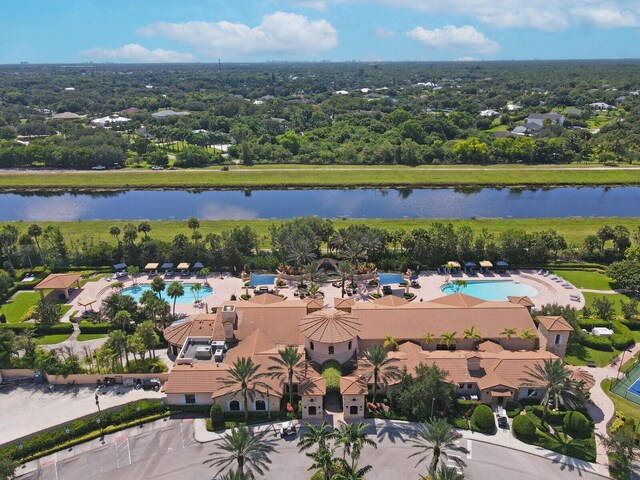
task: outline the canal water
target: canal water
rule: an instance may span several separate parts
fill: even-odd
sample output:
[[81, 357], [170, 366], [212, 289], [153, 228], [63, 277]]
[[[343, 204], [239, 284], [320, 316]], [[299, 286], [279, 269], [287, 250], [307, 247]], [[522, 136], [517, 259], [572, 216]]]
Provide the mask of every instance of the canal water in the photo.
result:
[[194, 216], [200, 219], [284, 219], [298, 216], [315, 215], [325, 218], [517, 218], [556, 218], [569, 217], [640, 216], [640, 187], [577, 188], [567, 187], [548, 189], [499, 189], [485, 188], [472, 190], [447, 188], [441, 189], [386, 190], [366, 189], [340, 190], [265, 190], [243, 191], [159, 191], [139, 190], [105, 193], [22, 194], [14, 193], [0, 193], [0, 221], [21, 221], [132, 220], [146, 219], [153, 220], [185, 219]]

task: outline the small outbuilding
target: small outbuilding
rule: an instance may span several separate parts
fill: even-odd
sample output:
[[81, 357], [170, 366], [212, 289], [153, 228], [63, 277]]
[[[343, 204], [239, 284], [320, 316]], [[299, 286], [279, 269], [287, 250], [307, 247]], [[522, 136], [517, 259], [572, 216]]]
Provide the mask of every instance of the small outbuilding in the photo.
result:
[[66, 274], [50, 274], [35, 287], [35, 290], [40, 292], [41, 299], [44, 300], [44, 292], [47, 290], [59, 291], [67, 299], [69, 299], [69, 292], [75, 285], [75, 288], [80, 289], [81, 287], [80, 283], [81, 275], [74, 273], [68, 273]]

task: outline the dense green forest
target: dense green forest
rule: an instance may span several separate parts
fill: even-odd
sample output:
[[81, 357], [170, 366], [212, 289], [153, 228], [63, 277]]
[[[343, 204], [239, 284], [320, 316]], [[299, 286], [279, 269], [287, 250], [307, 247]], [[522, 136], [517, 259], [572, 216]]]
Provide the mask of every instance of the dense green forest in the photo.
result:
[[[260, 163], [346, 164], [553, 164], [575, 162], [635, 162], [640, 160], [640, 62], [624, 61], [384, 63], [318, 63], [201, 65], [17, 65], [0, 67], [0, 167], [89, 168], [96, 165], [162, 166], [193, 167], [236, 161], [248, 165]], [[542, 119], [538, 128], [522, 132], [530, 114], [562, 114], [562, 120]], [[119, 113], [131, 121], [99, 127], [90, 120]], [[151, 114], [167, 109], [190, 114], [156, 117]], [[74, 112], [80, 118], [54, 118], [61, 112]]]

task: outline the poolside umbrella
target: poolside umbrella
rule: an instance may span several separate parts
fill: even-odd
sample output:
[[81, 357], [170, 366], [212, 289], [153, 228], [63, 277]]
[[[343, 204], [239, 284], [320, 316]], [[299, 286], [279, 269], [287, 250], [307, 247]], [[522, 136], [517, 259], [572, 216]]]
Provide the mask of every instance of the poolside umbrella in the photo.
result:
[[507, 262], [503, 261], [498, 261], [495, 263], [496, 267], [501, 268], [508, 268], [509, 266], [509, 264]]
[[485, 268], [492, 268], [493, 266], [493, 265], [490, 261], [484, 260], [479, 262], [480, 267]]
[[465, 269], [468, 273], [471, 269], [471, 272], [473, 269], [477, 268], [477, 266], [476, 262], [472, 261], [465, 261], [464, 263]]
[[189, 269], [190, 265], [191, 264], [184, 262], [182, 262], [178, 264], [177, 269], [183, 271], [185, 271]]
[[116, 271], [120, 270], [124, 270], [127, 268], [127, 264], [125, 263], [119, 263], [112, 266]]
[[167, 271], [173, 269], [174, 265], [175, 264], [171, 263], [167, 262], [168, 263], [163, 263], [161, 267], [160, 266], [161, 270]]
[[193, 266], [192, 268], [195, 270], [200, 270], [204, 268], [204, 264], [200, 262], [196, 262]]
[[147, 271], [154, 271], [158, 269], [159, 265], [159, 263], [147, 263], [144, 269]]

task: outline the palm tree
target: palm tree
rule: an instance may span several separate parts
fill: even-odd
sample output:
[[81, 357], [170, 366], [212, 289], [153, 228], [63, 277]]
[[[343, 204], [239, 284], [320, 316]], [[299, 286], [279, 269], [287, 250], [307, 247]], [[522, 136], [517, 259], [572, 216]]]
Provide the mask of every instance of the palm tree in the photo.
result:
[[260, 365], [254, 363], [251, 357], [247, 358], [243, 357], [233, 362], [231, 369], [227, 373], [228, 377], [222, 380], [223, 386], [233, 387], [242, 394], [243, 400], [243, 406], [245, 422], [248, 422], [248, 405], [249, 399], [254, 397], [256, 388], [269, 389], [269, 385], [260, 380], [269, 374], [259, 372]]
[[523, 329], [523, 330], [519, 336], [522, 339], [530, 341], [535, 343], [538, 339], [538, 336], [534, 333], [532, 332], [530, 328], [525, 328], [527, 329]]
[[117, 239], [118, 245], [120, 244], [120, 239], [119, 237], [121, 233], [121, 231], [119, 227], [114, 225], [115, 226], [111, 226], [109, 230], [109, 234], [113, 236]]
[[268, 358], [275, 363], [267, 369], [270, 371], [269, 376], [276, 378], [281, 378], [286, 375], [287, 376], [289, 395], [289, 404], [293, 406], [293, 379], [295, 372], [301, 365], [301, 361], [305, 355], [299, 353], [297, 348], [293, 346], [288, 346], [283, 350], [279, 350], [279, 356], [272, 356]]
[[119, 282], [115, 282], [110, 285], [110, 288], [116, 292], [118, 292], [122, 291], [124, 287], [124, 283], [121, 281], [117, 281]]
[[196, 283], [190, 287], [190, 290], [193, 295], [196, 302], [198, 302], [200, 298], [199, 297], [202, 287], [203, 286], [199, 283]]
[[156, 277], [152, 280], [151, 284], [151, 288], [153, 292], [157, 293], [159, 298], [162, 298], [162, 290], [163, 292], [166, 286], [166, 285], [164, 281], [161, 277]]
[[336, 437], [336, 446], [339, 445], [343, 447], [343, 459], [348, 455], [352, 459], [349, 467], [353, 472], [364, 446], [372, 446], [377, 449], [376, 442], [369, 438], [365, 432], [367, 425], [361, 422], [357, 424], [348, 424], [343, 422], [335, 433]]
[[253, 478], [247, 474], [242, 472], [239, 470], [235, 470], [231, 469], [230, 471], [219, 477], [220, 479], [221, 480], [250, 480]]
[[522, 379], [523, 383], [523, 387], [533, 388], [543, 392], [542, 404], [544, 405], [542, 419], [545, 422], [550, 403], [553, 400], [556, 407], [561, 404], [566, 406], [567, 408], [574, 409], [584, 404], [585, 399], [581, 384], [577, 381], [571, 378], [572, 373], [566, 367], [560, 359], [545, 359], [543, 363], [537, 363], [532, 367], [527, 367], [526, 372], [528, 376]]
[[483, 338], [482, 336], [476, 328], [475, 325], [469, 328], [465, 328], [463, 331], [462, 339], [467, 339], [467, 338], [471, 340], [474, 346], [475, 346], [476, 342], [480, 342]]
[[426, 346], [427, 346], [435, 341], [435, 339], [434, 335], [430, 332], [425, 332], [425, 334], [421, 337], [425, 342]]
[[419, 425], [414, 435], [409, 441], [417, 451], [408, 457], [419, 457], [416, 466], [425, 462], [429, 453], [431, 453], [432, 457], [429, 468], [429, 475], [434, 476], [437, 470], [437, 466], [441, 459], [446, 460], [450, 460], [460, 467], [464, 467], [466, 465], [459, 456], [450, 455], [451, 452], [469, 454], [467, 448], [456, 445], [457, 436], [446, 419], [439, 418]]
[[331, 480], [361, 480], [365, 478], [365, 475], [369, 473], [372, 469], [372, 465], [367, 465], [361, 468], [356, 464], [351, 466], [343, 459], [338, 459], [334, 464], [334, 468], [336, 471], [331, 478]]
[[175, 309], [177, 298], [184, 295], [184, 287], [180, 282], [174, 281], [169, 286], [167, 289], [167, 293], [169, 297], [173, 299], [173, 315], [175, 318]]
[[126, 331], [130, 324], [132, 320], [131, 316], [129, 312], [125, 310], [121, 310], [116, 313], [112, 321], [115, 326], [119, 327], [119, 330]]
[[187, 227], [193, 231], [197, 230], [200, 226], [200, 223], [198, 219], [194, 217], [192, 217], [187, 220]]
[[329, 480], [332, 476], [334, 460], [332, 456], [332, 451], [328, 443], [333, 438], [335, 438], [335, 433], [331, 432], [327, 423], [323, 422], [319, 428], [307, 422], [306, 427], [307, 431], [301, 437], [298, 443], [299, 451], [301, 453], [317, 446], [316, 451], [309, 451], [304, 454], [313, 460], [313, 464], [307, 470], [315, 470], [323, 472], [325, 480]]
[[383, 343], [383, 347], [389, 350], [395, 350], [398, 348], [398, 344], [396, 339], [397, 338], [391, 335], [387, 335]]
[[301, 267], [306, 264], [315, 259], [316, 256], [314, 252], [314, 248], [310, 241], [303, 237], [298, 237], [289, 243], [286, 248], [288, 253], [287, 260], [293, 262], [296, 266]]
[[140, 268], [136, 265], [132, 265], [127, 268], [127, 272], [128, 274], [132, 279], [133, 284], [136, 285], [137, 283], [137, 276], [140, 272]]
[[452, 282], [455, 288], [455, 292], [459, 292], [468, 286], [468, 285], [467, 281], [458, 279]]
[[363, 353], [362, 359], [364, 362], [364, 368], [370, 370], [368, 377], [373, 379], [373, 402], [377, 401], [377, 391], [378, 385], [381, 380], [386, 383], [389, 380], [400, 378], [400, 372], [398, 368], [395, 364], [398, 360], [395, 358], [388, 357], [388, 351], [384, 348], [378, 345], [374, 345]]
[[352, 277], [354, 270], [353, 265], [348, 262], [344, 261], [339, 261], [336, 266], [336, 272], [340, 275], [341, 279], [341, 296], [343, 299], [346, 293], [345, 285], [347, 278]]
[[506, 344], [508, 350], [509, 343], [512, 337], [516, 335], [518, 331], [514, 328], [508, 328], [508, 327], [503, 329], [500, 333], [500, 334], [505, 336], [506, 338]]
[[143, 221], [138, 224], [137, 228], [138, 232], [140, 232], [144, 234], [145, 239], [148, 239], [148, 234], [151, 230], [151, 224], [147, 221]]
[[210, 454], [213, 458], [205, 462], [221, 468], [216, 475], [216, 476], [229, 467], [235, 462], [237, 465], [237, 471], [241, 475], [253, 479], [255, 473], [264, 476], [265, 471], [269, 470], [268, 466], [271, 462], [269, 455], [275, 451], [273, 444], [273, 440], [266, 438], [268, 431], [266, 430], [256, 434], [252, 434], [246, 426], [234, 428], [230, 433], [226, 433], [218, 446], [218, 450]]
[[42, 228], [37, 224], [32, 224], [28, 227], [27, 234], [34, 239], [39, 255], [44, 266], [44, 259], [41, 248], [39, 242], [39, 238], [42, 234]]
[[460, 473], [453, 467], [448, 467], [442, 464], [437, 473], [432, 477], [421, 477], [421, 480], [429, 478], [433, 480], [464, 480], [464, 475]]
[[441, 335], [441, 337], [440, 341], [449, 348], [453, 344], [457, 344], [458, 340], [456, 336], [457, 336], [457, 332], [446, 332]]
[[317, 262], [310, 262], [303, 266], [303, 277], [310, 282], [311, 286], [318, 284], [324, 281], [325, 277], [324, 272], [320, 268]]

